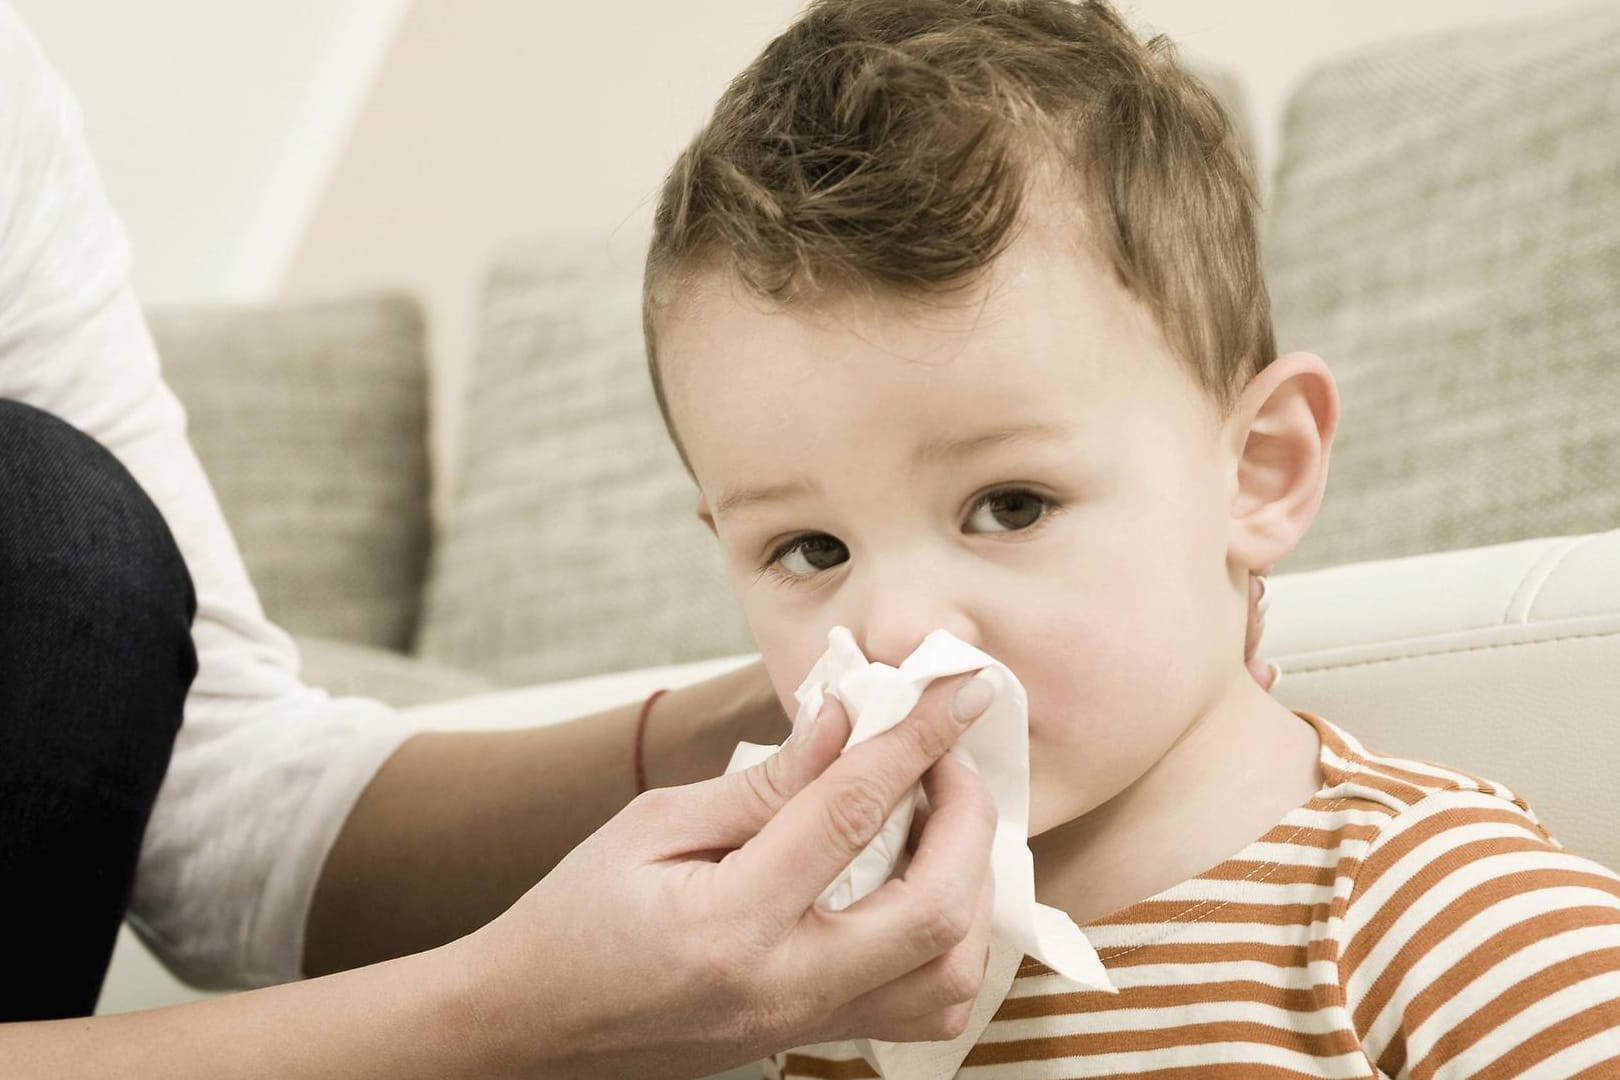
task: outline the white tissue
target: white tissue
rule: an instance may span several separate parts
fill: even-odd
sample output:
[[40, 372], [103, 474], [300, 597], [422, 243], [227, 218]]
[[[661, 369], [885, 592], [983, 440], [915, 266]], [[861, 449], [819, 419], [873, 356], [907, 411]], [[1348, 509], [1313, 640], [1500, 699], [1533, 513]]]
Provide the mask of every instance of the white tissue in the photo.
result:
[[[968, 1029], [958, 1038], [944, 1043], [863, 1043], [863, 1054], [883, 1076], [913, 1080], [941, 1080], [953, 1076], [1009, 990], [1023, 955], [1030, 955], [1072, 981], [1092, 989], [1115, 991], [1096, 952], [1067, 913], [1035, 902], [1033, 860], [1028, 844], [1029, 782], [1027, 694], [1006, 666], [943, 630], [932, 632], [899, 668], [867, 661], [847, 628], [835, 627], [828, 635], [829, 647], [795, 693], [800, 707], [793, 726], [796, 731], [818, 714], [829, 691], [843, 704], [853, 727], [846, 749], [890, 728], [907, 716], [931, 681], [976, 670], [995, 690], [991, 706], [957, 741], [990, 791], [999, 815], [992, 850], [994, 898], [990, 960]], [[906, 845], [921, 787], [903, 798], [878, 835], [824, 891], [819, 902], [831, 911], [845, 908], [906, 869]], [[727, 772], [748, 768], [778, 749], [744, 743], [738, 745]]]

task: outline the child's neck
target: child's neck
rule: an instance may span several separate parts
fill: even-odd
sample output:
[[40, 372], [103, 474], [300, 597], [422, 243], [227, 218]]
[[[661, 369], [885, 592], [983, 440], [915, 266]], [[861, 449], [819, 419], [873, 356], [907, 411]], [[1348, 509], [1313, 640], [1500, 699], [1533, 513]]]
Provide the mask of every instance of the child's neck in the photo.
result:
[[1201, 718], [1151, 768], [1117, 796], [1080, 817], [1031, 839], [1038, 901], [1065, 910], [1082, 926], [1208, 870], [1264, 834], [1291, 810], [1307, 802], [1320, 787], [1319, 742], [1314, 729], [1261, 690], [1244, 674], [1219, 703]]

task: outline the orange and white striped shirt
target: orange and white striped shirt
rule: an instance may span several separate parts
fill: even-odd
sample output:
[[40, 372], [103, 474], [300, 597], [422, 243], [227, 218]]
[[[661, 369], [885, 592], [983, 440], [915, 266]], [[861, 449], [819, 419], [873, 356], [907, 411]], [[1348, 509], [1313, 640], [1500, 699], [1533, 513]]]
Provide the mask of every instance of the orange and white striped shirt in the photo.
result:
[[[963, 1078], [1129, 1077], [1136, 1080], [1265, 1080], [1269, 1078], [1479, 1077], [1620, 1078], [1620, 876], [1563, 850], [1520, 799], [1502, 787], [1440, 766], [1370, 753], [1335, 725], [1304, 713], [1320, 734], [1324, 785], [1317, 795], [1236, 855], [1192, 879], [1084, 927], [1120, 993], [1083, 990], [1026, 956], [1008, 995], [957, 1075]], [[780, 1080], [877, 1077], [852, 1044], [834, 1042], [781, 1054], [765, 1064], [767, 1075]]]

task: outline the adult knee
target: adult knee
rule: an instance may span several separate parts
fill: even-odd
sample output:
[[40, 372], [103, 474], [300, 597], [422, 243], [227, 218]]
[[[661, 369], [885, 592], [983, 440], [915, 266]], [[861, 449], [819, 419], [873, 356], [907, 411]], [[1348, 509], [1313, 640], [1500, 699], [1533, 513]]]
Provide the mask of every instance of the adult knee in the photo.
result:
[[0, 920], [17, 931], [7, 956], [8, 978], [0, 983], [0, 1019], [43, 1019], [87, 1014], [93, 1007], [132, 888], [145, 829], [166, 771], [197, 662], [189, 629], [195, 604], [188, 572], [161, 514], [113, 455], [69, 424], [29, 406], [0, 400], [0, 710], [0, 881]]
[[[172, 743], [197, 662], [189, 631], [196, 603], [185, 563], [163, 517], [136, 480], [108, 450], [63, 420], [26, 404], [0, 400], [0, 658], [9, 715], [64, 716], [86, 696], [102, 698], [107, 724], [120, 723], [124, 730], [103, 732], [107, 751], [129, 763], [152, 760], [152, 741]], [[154, 763], [159, 781], [168, 760], [165, 746], [161, 765]], [[79, 722], [95, 722], [87, 710]]]

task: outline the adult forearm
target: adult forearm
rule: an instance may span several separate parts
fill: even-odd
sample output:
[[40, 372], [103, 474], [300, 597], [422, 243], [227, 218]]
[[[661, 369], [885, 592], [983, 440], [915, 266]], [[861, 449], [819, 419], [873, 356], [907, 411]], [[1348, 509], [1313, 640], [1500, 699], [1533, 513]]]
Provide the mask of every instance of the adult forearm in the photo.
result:
[[348, 1077], [405, 1079], [491, 1075], [492, 1063], [478, 1017], [460, 990], [466, 984], [456, 958], [442, 950], [328, 978], [138, 1013], [46, 1022], [0, 1025], [0, 1060], [7, 1080], [105, 1076], [152, 1080]]
[[[304, 970], [313, 976], [437, 946], [479, 927], [503, 911], [579, 843], [625, 806], [635, 793], [631, 747], [639, 702], [569, 723], [516, 731], [423, 733], [407, 741], [384, 765], [351, 812], [321, 874], [307, 924]], [[756, 665], [668, 694], [659, 700], [646, 730], [646, 760], [651, 786], [682, 784], [718, 774], [737, 740], [780, 741], [785, 723], [761, 668]]]

